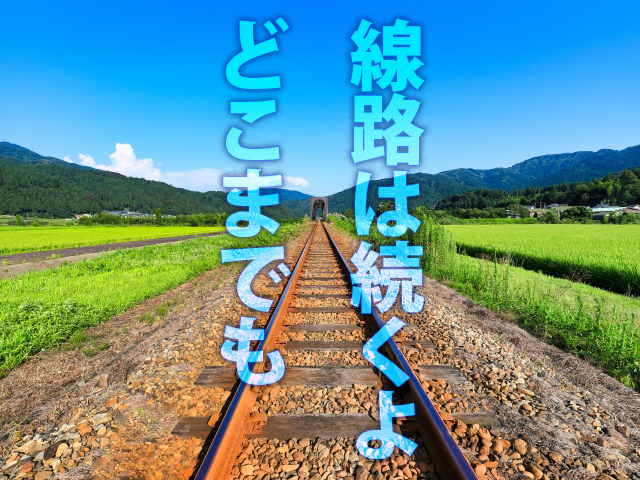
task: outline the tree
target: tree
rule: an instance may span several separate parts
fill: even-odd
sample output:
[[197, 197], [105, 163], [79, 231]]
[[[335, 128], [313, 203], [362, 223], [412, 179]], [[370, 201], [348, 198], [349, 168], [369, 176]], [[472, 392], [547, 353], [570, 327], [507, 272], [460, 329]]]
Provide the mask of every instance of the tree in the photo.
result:
[[538, 222], [541, 223], [548, 223], [555, 224], [560, 223], [560, 219], [558, 215], [556, 213], [552, 212], [546, 212], [544, 213], [538, 217]]
[[161, 224], [162, 222], [162, 216], [161, 212], [159, 208], [156, 208], [155, 211], [156, 222], [157, 224]]
[[414, 216], [419, 217], [423, 217], [432, 216], [425, 205], [420, 205], [413, 212], [409, 212]]
[[591, 219], [593, 215], [592, 210], [586, 207], [580, 206], [572, 207], [562, 212], [562, 220], [566, 220], [577, 221], [585, 219]]
[[16, 226], [22, 226], [23, 224], [22, 219], [20, 215], [16, 215]]
[[379, 203], [376, 209], [376, 214], [380, 215], [385, 212], [395, 210], [395, 202], [393, 201], [385, 201], [387, 202], [383, 202]]
[[511, 213], [520, 217], [521, 218], [525, 218], [529, 217], [529, 210], [520, 204], [512, 203], [507, 206], [507, 210]]
[[353, 209], [348, 208], [343, 212], [345, 216], [345, 217], [350, 218], [354, 218], [355, 216]]

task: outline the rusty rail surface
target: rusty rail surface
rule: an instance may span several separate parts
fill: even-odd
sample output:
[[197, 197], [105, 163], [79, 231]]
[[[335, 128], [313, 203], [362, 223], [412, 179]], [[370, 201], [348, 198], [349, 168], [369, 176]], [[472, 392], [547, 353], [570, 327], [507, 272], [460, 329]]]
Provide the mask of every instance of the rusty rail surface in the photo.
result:
[[[451, 436], [447, 428], [424, 391], [418, 379], [394, 340], [390, 339], [385, 345], [389, 358], [409, 376], [409, 381], [401, 388], [410, 393], [415, 403], [419, 432], [442, 480], [477, 480], [472, 468], [460, 449]], [[258, 389], [252, 389], [250, 385], [241, 381], [194, 479], [196, 480], [228, 479], [243, 439], [248, 417], [256, 401]], [[314, 236], [319, 226], [316, 224], [300, 256], [277, 305], [268, 322], [264, 339], [257, 348], [266, 352], [273, 348], [301, 271]], [[350, 277], [352, 272], [347, 261], [327, 229], [322, 225], [343, 272]], [[373, 319], [372, 325], [377, 325], [379, 329], [385, 324], [373, 308], [373, 313], [365, 316]]]
[[[239, 448], [243, 439], [248, 416], [253, 408], [257, 394], [248, 384], [241, 382], [223, 418], [211, 444], [202, 462], [195, 479], [202, 480], [227, 479], [230, 473]], [[274, 346], [284, 317], [291, 299], [293, 290], [301, 271], [318, 224], [316, 224], [300, 255], [295, 267], [279, 300], [267, 324], [264, 338], [260, 343], [257, 349], [266, 352]]]
[[[415, 403], [415, 408], [420, 434], [441, 478], [459, 480], [478, 480], [466, 458], [450, 434], [446, 426], [423, 389], [418, 379], [394, 340], [390, 338], [385, 344], [389, 358], [409, 376], [408, 386]], [[351, 270], [348, 263], [325, 227], [329, 241], [345, 269], [351, 274]], [[375, 319], [375, 323], [380, 329], [385, 325], [374, 307], [371, 316]]]

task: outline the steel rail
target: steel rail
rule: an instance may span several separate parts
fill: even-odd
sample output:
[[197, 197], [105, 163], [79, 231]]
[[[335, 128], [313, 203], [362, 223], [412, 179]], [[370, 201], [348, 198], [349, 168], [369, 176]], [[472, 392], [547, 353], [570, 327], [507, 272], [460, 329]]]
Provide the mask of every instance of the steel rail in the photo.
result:
[[[421, 436], [441, 478], [449, 480], [478, 480], [468, 461], [450, 434], [446, 426], [422, 387], [418, 379], [394, 340], [390, 338], [385, 344], [392, 360], [409, 376], [408, 387], [415, 401], [416, 415], [419, 419], [418, 426]], [[352, 272], [348, 263], [324, 224], [322, 225], [330, 241], [332, 247], [336, 253], [346, 271], [351, 276]], [[371, 315], [380, 329], [385, 324], [373, 307]]]
[[[407, 385], [415, 401], [419, 432], [441, 478], [457, 480], [478, 480], [466, 458], [451, 436], [447, 428], [424, 391], [419, 381], [394, 340], [390, 339], [385, 345], [390, 358], [408, 375], [409, 380], [403, 387]], [[247, 384], [241, 381], [194, 479], [196, 480], [228, 479], [243, 438], [248, 416], [252, 410], [258, 394]], [[274, 345], [292, 296], [293, 289], [298, 280], [312, 240], [318, 227], [316, 224], [299, 258], [280, 299], [268, 322], [265, 333], [265, 337], [258, 347], [264, 351]], [[331, 246], [344, 273], [353, 274], [348, 263], [327, 228], [322, 225]], [[379, 328], [383, 327], [384, 323], [375, 310], [368, 316], [374, 319]]]
[[[195, 480], [201, 480], [228, 479], [244, 436], [248, 416], [253, 409], [258, 394], [246, 382], [240, 382], [233, 398], [223, 418], [208, 450], [198, 470]], [[266, 352], [274, 347], [284, 317], [292, 296], [293, 288], [296, 284], [313, 238], [318, 227], [316, 223], [296, 263], [295, 267], [279, 300], [267, 324], [264, 338], [260, 343], [257, 349]]]

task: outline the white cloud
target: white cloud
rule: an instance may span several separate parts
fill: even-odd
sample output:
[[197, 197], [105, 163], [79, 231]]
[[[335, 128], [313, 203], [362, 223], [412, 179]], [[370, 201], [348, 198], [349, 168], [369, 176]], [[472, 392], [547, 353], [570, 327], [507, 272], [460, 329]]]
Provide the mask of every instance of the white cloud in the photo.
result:
[[160, 181], [162, 177], [161, 171], [154, 167], [152, 158], [137, 159], [130, 144], [125, 144], [117, 143], [115, 152], [109, 155], [112, 164], [102, 169], [123, 174], [127, 176], [144, 178], [148, 180], [155, 180]]
[[109, 155], [111, 161], [111, 165], [96, 164], [94, 158], [87, 154], [80, 153], [78, 156], [82, 165], [98, 169], [119, 173], [126, 176], [143, 178], [149, 180], [155, 180], [160, 181], [162, 178], [162, 173], [159, 169], [155, 168], [151, 158], [137, 159], [131, 145], [125, 144], [117, 143], [115, 152]]
[[[168, 171], [164, 172], [154, 166], [154, 162], [151, 158], [137, 159], [132, 147], [130, 144], [117, 143], [115, 152], [109, 155], [111, 165], [97, 164], [94, 158], [87, 154], [78, 153], [81, 165], [122, 174], [131, 177], [137, 177], [164, 182], [176, 187], [199, 191], [222, 190], [221, 185], [222, 172], [212, 168], [204, 168], [179, 172]], [[65, 161], [71, 162], [70, 157], [65, 157]], [[303, 180], [306, 185], [305, 179], [294, 179]], [[158, 166], [163, 165], [159, 162]]]
[[162, 173], [162, 181], [177, 187], [200, 191], [221, 190], [221, 180], [222, 172], [218, 170], [210, 168], [204, 168], [200, 169], [178, 172], [167, 171]]
[[288, 184], [306, 188], [308, 187], [308, 182], [306, 179], [299, 177], [294, 177], [284, 176], [284, 181], [285, 185]]
[[86, 155], [81, 153], [80, 152], [78, 156], [81, 161], [81, 165], [82, 165], [95, 168], [99, 168], [96, 164], [94, 158], [88, 155], [89, 154]]
[[66, 156], [62, 159], [66, 162], [69, 163], [74, 163], [72, 159], [70, 157]]

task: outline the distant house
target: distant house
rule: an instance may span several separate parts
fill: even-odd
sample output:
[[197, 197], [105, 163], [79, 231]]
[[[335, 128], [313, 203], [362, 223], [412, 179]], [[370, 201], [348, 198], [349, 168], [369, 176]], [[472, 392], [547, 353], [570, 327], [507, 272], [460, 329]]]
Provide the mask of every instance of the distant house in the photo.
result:
[[630, 214], [640, 214], [640, 206], [635, 207], [631, 206], [628, 206], [624, 208], [615, 212], [615, 215]]
[[544, 213], [551, 212], [556, 214], [560, 216], [562, 212], [572, 207], [565, 204], [562, 205], [558, 204], [551, 204], [547, 206], [549, 208], [530, 208], [529, 213], [530, 217], [536, 218], [540, 216]]
[[604, 207], [597, 207], [591, 208], [592, 212], [600, 214], [605, 214], [609, 215], [610, 214], [615, 213], [626, 208], [626, 207], [611, 206], [608, 206]]
[[598, 206], [591, 208], [593, 214], [592, 218], [595, 220], [605, 220], [603, 219], [612, 215], [616, 215], [621, 214], [621, 211], [625, 209], [625, 207], [611, 206], [608, 205], [604, 206]]
[[91, 218], [92, 216], [92, 214], [78, 214], [80, 215], [75, 215], [75, 218], [79, 219], [83, 217], [87, 217]]
[[549, 212], [559, 215], [559, 213], [556, 209], [542, 208], [536, 208], [529, 210], [530, 219], [531, 218], [535, 218], [539, 217], [543, 214]]

